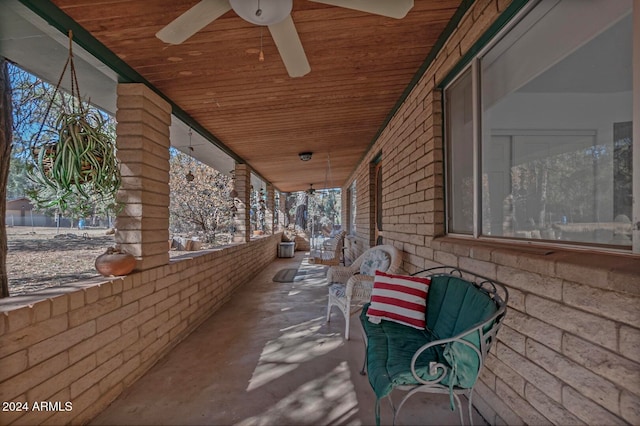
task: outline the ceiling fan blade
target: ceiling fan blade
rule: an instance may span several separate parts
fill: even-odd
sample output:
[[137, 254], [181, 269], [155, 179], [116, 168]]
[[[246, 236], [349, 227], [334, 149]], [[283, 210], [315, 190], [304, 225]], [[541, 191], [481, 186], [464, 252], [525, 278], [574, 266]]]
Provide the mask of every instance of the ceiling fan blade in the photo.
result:
[[310, 0], [316, 2], [356, 10], [364, 12], [398, 19], [404, 18], [409, 11], [414, 7], [414, 0], [328, 0]]
[[311, 69], [293, 21], [290, 14], [284, 20], [276, 24], [268, 26], [270, 32], [284, 64], [290, 77], [301, 77], [309, 73]]
[[156, 37], [166, 43], [173, 44], [180, 44], [192, 36], [207, 25], [227, 12], [232, 9], [228, 0], [202, 0], [156, 33]]

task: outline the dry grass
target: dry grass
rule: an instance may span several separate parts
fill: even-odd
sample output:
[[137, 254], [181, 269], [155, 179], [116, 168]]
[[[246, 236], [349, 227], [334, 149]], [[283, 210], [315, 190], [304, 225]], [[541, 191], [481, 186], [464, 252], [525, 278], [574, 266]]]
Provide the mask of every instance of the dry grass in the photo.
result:
[[106, 235], [105, 229], [97, 230], [90, 230], [19, 227], [7, 227], [8, 247], [7, 264], [10, 292], [12, 296], [29, 293], [46, 288], [99, 276], [94, 266], [95, 259], [109, 247], [114, 245], [114, 235]]
[[[7, 227], [8, 248], [7, 261], [10, 295], [14, 296], [31, 293], [45, 288], [52, 287], [100, 276], [94, 265], [96, 257], [105, 252], [107, 248], [115, 245], [115, 239], [113, 235], [106, 235], [106, 229], [88, 229], [84, 230], [64, 228], [22, 227]], [[169, 253], [171, 257], [187, 254], [191, 252], [172, 249]], [[202, 247], [208, 248], [209, 244]]]

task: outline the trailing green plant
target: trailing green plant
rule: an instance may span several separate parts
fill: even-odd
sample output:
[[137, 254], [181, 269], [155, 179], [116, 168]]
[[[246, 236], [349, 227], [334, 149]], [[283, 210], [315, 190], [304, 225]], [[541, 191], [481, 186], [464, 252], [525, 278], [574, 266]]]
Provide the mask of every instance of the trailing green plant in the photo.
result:
[[79, 198], [89, 199], [96, 197], [107, 204], [115, 199], [115, 195], [120, 186], [121, 180], [113, 135], [109, 132], [105, 121], [97, 111], [87, 112], [84, 108], [79, 112], [59, 112], [54, 129], [47, 129], [47, 133], [53, 133], [46, 138], [44, 143], [34, 145], [31, 150], [33, 158], [32, 178], [37, 185], [31, 195], [39, 207], [48, 208], [55, 206], [65, 211], [70, 201]]
[[[64, 213], [70, 206], [97, 201], [104, 205], [110, 205], [116, 214], [120, 207], [114, 198], [121, 184], [119, 165], [116, 155], [115, 135], [100, 112], [91, 108], [80, 98], [71, 49], [71, 34], [70, 32], [69, 56], [54, 92], [41, 127], [31, 145], [31, 176], [36, 185], [28, 195], [40, 209], [56, 207]], [[71, 70], [71, 96], [60, 95], [61, 102], [56, 109], [57, 114], [53, 125], [47, 125], [47, 115], [56, 101], [59, 87], [68, 65]]]

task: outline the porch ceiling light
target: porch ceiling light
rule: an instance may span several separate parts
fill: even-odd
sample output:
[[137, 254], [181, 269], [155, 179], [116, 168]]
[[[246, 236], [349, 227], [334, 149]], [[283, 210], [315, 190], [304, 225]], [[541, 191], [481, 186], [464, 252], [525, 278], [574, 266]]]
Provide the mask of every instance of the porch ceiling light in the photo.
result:
[[292, 9], [292, 0], [255, 0], [251, 1], [243, 0], [230, 0], [229, 2], [233, 10], [244, 20], [257, 25], [268, 26], [280, 22], [288, 16]]
[[307, 161], [311, 160], [313, 152], [302, 152], [298, 154], [301, 160], [303, 161]]
[[312, 195], [315, 193], [315, 188], [314, 190], [313, 185], [311, 182], [310, 187], [306, 192], [307, 194]]

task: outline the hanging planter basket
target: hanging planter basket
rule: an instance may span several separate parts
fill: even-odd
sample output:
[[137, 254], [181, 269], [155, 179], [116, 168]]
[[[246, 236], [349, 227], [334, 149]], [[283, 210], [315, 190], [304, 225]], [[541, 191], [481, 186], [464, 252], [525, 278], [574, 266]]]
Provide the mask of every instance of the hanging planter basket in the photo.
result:
[[108, 171], [106, 162], [116, 163], [114, 148], [109, 136], [104, 134], [102, 129], [104, 125], [99, 114], [86, 114], [61, 112], [58, 117], [56, 127], [58, 134], [57, 142], [32, 147], [32, 154], [36, 161], [38, 168], [46, 178], [53, 184], [58, 183], [63, 187], [85, 184], [101, 178], [100, 172]]
[[[115, 195], [120, 186], [121, 180], [113, 133], [109, 131], [105, 118], [98, 111], [90, 111], [88, 105], [81, 99], [72, 55], [72, 34], [70, 30], [69, 35], [69, 55], [51, 100], [47, 108], [43, 122], [31, 146], [33, 170], [32, 177], [39, 187], [32, 195], [39, 207], [58, 207], [64, 211], [69, 201], [78, 197], [86, 199], [96, 196], [104, 200], [112, 200], [115, 204]], [[70, 69], [71, 87], [71, 102], [64, 102], [64, 97], [60, 96], [61, 106], [53, 125], [46, 127], [47, 119], [52, 107], [56, 101], [59, 88], [68, 67]]]

